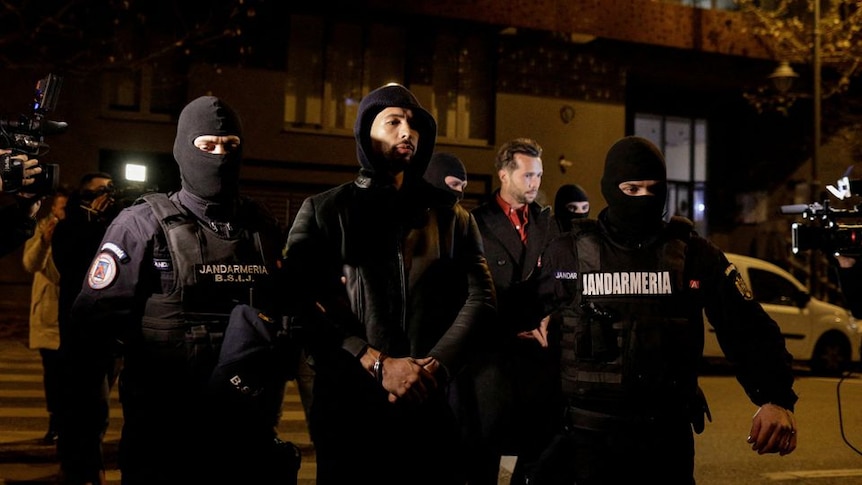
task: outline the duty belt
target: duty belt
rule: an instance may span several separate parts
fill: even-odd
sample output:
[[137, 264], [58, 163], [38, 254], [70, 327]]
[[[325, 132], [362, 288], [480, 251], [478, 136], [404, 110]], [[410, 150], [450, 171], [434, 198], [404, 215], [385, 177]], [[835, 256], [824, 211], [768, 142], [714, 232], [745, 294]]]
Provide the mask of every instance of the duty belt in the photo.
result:
[[612, 415], [576, 407], [568, 406], [565, 410], [565, 417], [564, 422], [567, 428], [580, 429], [608, 432], [633, 432], [644, 431], [653, 426], [661, 422], [654, 417], [638, 416], [626, 416]]

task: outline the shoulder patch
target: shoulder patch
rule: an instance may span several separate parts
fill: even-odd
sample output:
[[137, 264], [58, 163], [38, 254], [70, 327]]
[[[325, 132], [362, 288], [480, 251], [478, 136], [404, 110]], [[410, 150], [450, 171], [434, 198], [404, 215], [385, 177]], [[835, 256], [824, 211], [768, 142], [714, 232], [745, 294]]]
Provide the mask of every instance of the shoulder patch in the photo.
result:
[[732, 277], [737, 290], [740, 294], [745, 300], [753, 300], [753, 295], [751, 291], [748, 287], [740, 273], [736, 267], [732, 263], [725, 269], [725, 274]]
[[97, 255], [90, 268], [87, 275], [87, 283], [89, 287], [95, 290], [100, 290], [106, 288], [112, 284], [117, 274], [117, 263], [111, 252], [103, 251]]

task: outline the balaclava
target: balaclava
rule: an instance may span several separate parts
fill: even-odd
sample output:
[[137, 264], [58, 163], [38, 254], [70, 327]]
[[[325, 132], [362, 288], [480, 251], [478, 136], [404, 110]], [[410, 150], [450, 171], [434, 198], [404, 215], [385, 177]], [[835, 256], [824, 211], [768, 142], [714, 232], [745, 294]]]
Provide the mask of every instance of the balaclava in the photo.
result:
[[354, 127], [354, 134], [357, 145], [357, 157], [364, 171], [373, 178], [377, 176], [389, 176], [385, 160], [373, 151], [370, 135], [372, 124], [376, 116], [384, 109], [390, 107], [408, 108], [412, 110], [413, 118], [411, 124], [419, 133], [418, 147], [405, 171], [405, 181], [421, 179], [425, 171], [436, 144], [437, 128], [436, 122], [429, 112], [424, 109], [412, 93], [402, 85], [391, 83], [374, 90], [364, 97], [360, 103], [357, 117]]
[[453, 176], [466, 181], [467, 179], [466, 170], [464, 165], [458, 157], [450, 153], [445, 153], [439, 152], [433, 154], [424, 175], [425, 180], [432, 185], [445, 191], [454, 197], [453, 201], [458, 201], [463, 199], [464, 194], [449, 187], [445, 182], [446, 176]]
[[[650, 141], [642, 137], [628, 136], [617, 141], [608, 151], [601, 183], [602, 194], [607, 202], [607, 222], [613, 230], [628, 239], [644, 239], [654, 234], [662, 225], [667, 190], [665, 161], [659, 149]], [[618, 188], [621, 182], [658, 179], [659, 183], [651, 187], [652, 196], [628, 196]]]
[[231, 135], [242, 137], [241, 123], [236, 113], [220, 99], [212, 96], [202, 96], [192, 101], [184, 108], [179, 117], [176, 137], [173, 152], [175, 158], [179, 166], [183, 189], [205, 200], [216, 202], [225, 202], [236, 196], [239, 191], [239, 174], [242, 155], [242, 145], [225, 154], [213, 154], [205, 152], [194, 146], [194, 139], [202, 135], [226, 136]]
[[565, 184], [559, 188], [555, 196], [554, 210], [558, 217], [567, 217], [573, 219], [587, 218], [590, 212], [576, 214], [568, 212], [566, 205], [571, 202], [585, 202], [589, 201], [587, 194], [583, 188], [576, 184]]

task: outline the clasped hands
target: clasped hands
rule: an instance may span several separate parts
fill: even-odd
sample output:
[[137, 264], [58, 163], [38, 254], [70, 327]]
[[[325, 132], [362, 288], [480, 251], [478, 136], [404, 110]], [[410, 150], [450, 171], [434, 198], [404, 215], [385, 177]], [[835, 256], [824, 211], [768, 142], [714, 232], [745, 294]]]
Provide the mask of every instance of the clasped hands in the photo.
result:
[[[436, 376], [441, 363], [433, 357], [427, 357], [419, 359], [408, 357], [394, 357], [388, 356], [381, 363], [382, 380], [381, 385], [389, 393], [388, 398], [389, 402], [394, 403], [401, 401], [420, 403], [424, 401], [437, 389], [438, 385]], [[380, 352], [370, 349], [362, 356], [363, 366], [374, 376], [374, 364], [380, 357]]]

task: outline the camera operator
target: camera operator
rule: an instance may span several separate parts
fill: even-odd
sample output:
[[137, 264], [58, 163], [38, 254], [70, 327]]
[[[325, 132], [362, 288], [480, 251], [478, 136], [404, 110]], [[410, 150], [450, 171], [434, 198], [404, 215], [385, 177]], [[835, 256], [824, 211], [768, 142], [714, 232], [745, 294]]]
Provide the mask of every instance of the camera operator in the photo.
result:
[[52, 241], [53, 260], [61, 276], [59, 298], [59, 320], [61, 339], [61, 347], [67, 328], [73, 302], [80, 291], [91, 261], [98, 251], [102, 238], [108, 226], [118, 212], [113, 195], [113, 180], [111, 175], [103, 172], [93, 172], [82, 175], [77, 190], [69, 198], [66, 210], [66, 218], [57, 224]]
[[[0, 258], [19, 247], [33, 235], [36, 225], [35, 217], [41, 206], [41, 197], [28, 193], [18, 193], [12, 194], [4, 192], [2, 179], [0, 179], [0, 193], [2, 193], [2, 200], [0, 200]], [[23, 168], [21, 186], [27, 186], [34, 182], [33, 177], [41, 173], [42, 168], [38, 166], [38, 159], [29, 159], [24, 155], [18, 155], [14, 157], [23, 160]], [[0, 156], [11, 153], [10, 150], [0, 149]]]
[[858, 257], [852, 256], [848, 256], [836, 255], [835, 258], [838, 266], [837, 271], [839, 284], [845, 301], [845, 305], [849, 308], [854, 318], [858, 319], [862, 318], [862, 265], [857, 264]]

